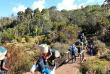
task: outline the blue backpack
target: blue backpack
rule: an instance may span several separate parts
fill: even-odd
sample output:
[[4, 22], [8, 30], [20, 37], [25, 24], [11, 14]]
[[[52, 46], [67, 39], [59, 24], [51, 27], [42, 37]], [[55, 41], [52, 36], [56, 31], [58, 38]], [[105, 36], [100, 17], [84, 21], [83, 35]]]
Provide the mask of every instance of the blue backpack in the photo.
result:
[[72, 51], [75, 52], [76, 51], [75, 47], [72, 47]]

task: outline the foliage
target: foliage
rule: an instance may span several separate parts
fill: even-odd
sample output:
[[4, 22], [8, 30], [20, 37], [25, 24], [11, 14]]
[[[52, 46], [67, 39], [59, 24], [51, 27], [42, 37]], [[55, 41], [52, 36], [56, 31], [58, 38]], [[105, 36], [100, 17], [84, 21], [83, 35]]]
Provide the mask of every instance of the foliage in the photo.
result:
[[20, 41], [21, 43], [22, 39], [21, 37], [17, 37], [16, 39], [19, 43]]
[[25, 36], [25, 41], [28, 42], [30, 41], [30, 37], [29, 36]]
[[109, 61], [110, 61], [110, 51], [108, 51], [108, 52], [101, 56], [100, 55], [100, 59], [105, 59]]
[[85, 61], [83, 67], [82, 65], [83, 71], [82, 69], [83, 73], [87, 73], [88, 72], [90, 74], [106, 74], [108, 69], [107, 70], [108, 66], [108, 61], [107, 61], [103, 59], [102, 60], [98, 59], [92, 59], [94, 60], [87, 59], [89, 60]]
[[38, 36], [41, 32], [41, 29], [39, 27], [37, 30], [37, 34]]
[[104, 43], [99, 40], [94, 40], [93, 42], [95, 49], [94, 48], [95, 52], [96, 53], [100, 54], [101, 52], [101, 54], [105, 52], [107, 49], [105, 43]]
[[59, 50], [61, 53], [62, 54], [67, 51], [68, 51], [68, 50], [70, 46], [67, 44], [65, 44], [59, 43], [58, 42], [54, 44], [53, 48]]

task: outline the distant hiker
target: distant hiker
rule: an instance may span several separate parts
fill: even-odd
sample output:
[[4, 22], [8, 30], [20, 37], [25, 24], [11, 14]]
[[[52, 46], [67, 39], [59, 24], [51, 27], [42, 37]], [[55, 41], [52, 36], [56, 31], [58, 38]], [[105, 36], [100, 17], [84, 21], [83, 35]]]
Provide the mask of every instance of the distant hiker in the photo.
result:
[[90, 44], [89, 48], [90, 50], [90, 55], [93, 56], [93, 47], [94, 49], [93, 44]]
[[5, 57], [2, 61], [1, 59], [1, 69], [0, 74], [6, 74], [6, 72], [10, 69], [6, 68], [7, 60], [7, 58], [9, 58], [10, 57], [10, 53], [6, 53]]
[[81, 31], [78, 31], [78, 39], [80, 39]]
[[72, 46], [70, 50], [71, 51], [72, 59], [72, 64], [73, 62], [73, 57], [75, 60], [76, 63], [76, 51], [77, 49], [73, 43]]
[[87, 43], [86, 35], [84, 38], [84, 41], [83, 41], [85, 49], [87, 49], [88, 41]]
[[76, 46], [78, 50], [78, 55], [79, 57], [80, 53], [83, 48], [83, 42], [78, 41], [78, 42], [75, 43]]
[[56, 64], [56, 62], [57, 58], [61, 58], [60, 52], [58, 50], [52, 49], [51, 48], [52, 54], [52, 56], [48, 59], [48, 63], [50, 67], [51, 71], [50, 69], [50, 74], [55, 74]]
[[84, 40], [84, 33], [82, 33], [81, 36], [81, 42], [85, 41]]
[[84, 33], [81, 33], [79, 36], [80, 41], [83, 42], [84, 40]]

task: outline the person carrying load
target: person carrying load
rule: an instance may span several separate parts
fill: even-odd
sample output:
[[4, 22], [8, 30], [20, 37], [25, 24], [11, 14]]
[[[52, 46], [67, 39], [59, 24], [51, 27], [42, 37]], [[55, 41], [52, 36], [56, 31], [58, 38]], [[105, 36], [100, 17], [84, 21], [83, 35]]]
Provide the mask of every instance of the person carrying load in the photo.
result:
[[[59, 51], [55, 49], [51, 49], [52, 53], [52, 56], [48, 59], [48, 63], [50, 66], [50, 70], [51, 68], [50, 73], [51, 74], [55, 74], [56, 64], [56, 60], [59, 58], [61, 58], [60, 52]], [[50, 54], [50, 53], [51, 52], [47, 53]]]
[[83, 42], [78, 41], [78, 42], [75, 43], [76, 46], [78, 50], [78, 57], [80, 55], [81, 51], [83, 48]]
[[[39, 48], [42, 54], [42, 57], [39, 59], [38, 60], [36, 64], [34, 64], [30, 71], [30, 72], [34, 72], [36, 68], [37, 68], [40, 73], [42, 74], [47, 73], [45, 74], [50, 74], [49, 69], [47, 67], [47, 63], [49, 58], [52, 56], [51, 47], [47, 45], [39, 45]], [[48, 55], [48, 50], [50, 53], [50, 55]]]
[[7, 58], [11, 57], [10, 56], [10, 53], [7, 53], [7, 52], [6, 48], [5, 48], [1, 46], [0, 47], [0, 74], [6, 74], [6, 73], [8, 70], [8, 68], [6, 68]]
[[71, 51], [72, 59], [72, 64], [73, 62], [73, 57], [75, 60], [76, 63], [76, 51], [77, 49], [73, 43], [72, 46], [70, 50]]

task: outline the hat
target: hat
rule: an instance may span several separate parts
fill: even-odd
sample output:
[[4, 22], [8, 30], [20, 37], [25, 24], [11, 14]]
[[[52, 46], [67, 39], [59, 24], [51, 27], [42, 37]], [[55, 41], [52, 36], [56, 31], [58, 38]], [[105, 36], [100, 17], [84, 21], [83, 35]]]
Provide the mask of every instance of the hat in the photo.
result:
[[6, 48], [2, 47], [1, 45], [0, 47], [0, 60], [3, 60], [4, 59], [7, 52]]
[[0, 50], [0, 60], [3, 60], [4, 59], [7, 52], [7, 49], [5, 52], [1, 52]]
[[39, 45], [39, 48], [42, 53], [42, 54], [47, 53], [48, 53], [48, 45]]

